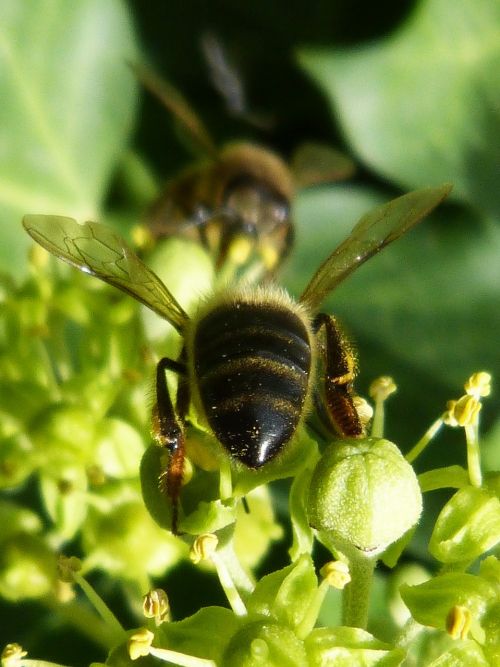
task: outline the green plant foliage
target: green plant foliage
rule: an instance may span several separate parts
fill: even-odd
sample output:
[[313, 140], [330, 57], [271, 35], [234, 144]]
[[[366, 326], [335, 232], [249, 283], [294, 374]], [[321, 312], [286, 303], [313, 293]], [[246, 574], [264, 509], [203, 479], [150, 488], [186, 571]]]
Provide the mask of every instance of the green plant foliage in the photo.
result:
[[419, 4], [403, 26], [387, 38], [361, 48], [300, 51], [300, 62], [322, 86], [338, 116], [346, 137], [356, 154], [376, 172], [408, 189], [449, 180], [455, 184], [455, 196], [473, 203], [479, 210], [498, 216], [500, 205], [494, 175], [499, 163], [499, 93], [496, 74], [500, 63], [498, 32], [500, 9], [496, 0], [466, 0], [459, 5], [451, 0], [426, 0]]
[[136, 50], [130, 16], [121, 0], [81, 0], [74, 2], [35, 0], [29, 3], [2, 0], [0, 7], [2, 18], [0, 30], [0, 87], [2, 91], [0, 118], [2, 141], [0, 216], [4, 237], [1, 245], [0, 260], [5, 268], [17, 269], [24, 264], [28, 245], [18, 234], [19, 218], [27, 212], [60, 212], [85, 217], [100, 216], [102, 203], [110, 177], [130, 132], [136, 104], [136, 85], [126, 65], [126, 59], [133, 59]]
[[[486, 399], [500, 374], [497, 337], [500, 329], [499, 120], [500, 11], [496, 0], [417, 0], [412, 7], [340, 2], [295, 6], [224, 3], [201, 9], [179, 1], [144, 3], [133, 0], [0, 0], [0, 598], [2, 667], [175, 664], [191, 667], [454, 667], [460, 665], [496, 667], [500, 660], [500, 433], [497, 399]], [[319, 396], [313, 396], [295, 437], [274, 460], [255, 471], [233, 462], [211, 433], [195, 399], [186, 414], [186, 462], [179, 501], [179, 536], [171, 533], [173, 513], [167, 475], [169, 449], [153, 443], [151, 428], [156, 361], [163, 356], [179, 359], [184, 339], [167, 321], [110, 287], [61, 263], [30, 243], [20, 221], [26, 215], [50, 243], [59, 216], [108, 224], [113, 232], [98, 232], [101, 277], [110, 271], [126, 292], [136, 273], [148, 277], [137, 262], [127, 265], [113, 234], [124, 235], [146, 265], [152, 267], [191, 319], [209, 294], [236, 280], [251, 234], [242, 234], [228, 263], [219, 266], [194, 233], [213, 235], [217, 227], [186, 219], [175, 237], [155, 243], [142, 225], [166, 175], [175, 176], [196, 160], [184, 151], [177, 125], [149, 94], [138, 112], [138, 85], [126, 61], [151, 62], [190, 99], [200, 100], [200, 116], [219, 144], [247, 136], [284, 154], [331, 158], [339, 140], [346, 155], [334, 158], [350, 180], [300, 188], [291, 201], [295, 240], [285, 268], [272, 277], [298, 297], [322, 263], [362, 218], [396, 235], [411, 226], [454, 185], [450, 201], [329, 294], [334, 279], [324, 274], [313, 284], [326, 298], [321, 309], [339, 316], [358, 345], [360, 413], [376, 412], [364, 439], [335, 441], [315, 416]], [[54, 254], [84, 268], [78, 252], [96, 251], [93, 235], [73, 224], [61, 227]], [[238, 111], [220, 91], [224, 71], [237, 98], [248, 77], [248, 102]], [[372, 380], [390, 372], [400, 391], [386, 406]], [[166, 372], [171, 396], [182, 386], [176, 373]], [[227, 69], [212, 71], [228, 45]], [[324, 363], [320, 361], [313, 386], [323, 386]], [[308, 176], [321, 179], [321, 165], [313, 161]], [[468, 377], [465, 395], [447, 404]], [[200, 43], [211, 66], [200, 67]], [[244, 264], [249, 283], [261, 280]], [[311, 152], [311, 139], [328, 145]], [[351, 155], [360, 162], [353, 176]]]

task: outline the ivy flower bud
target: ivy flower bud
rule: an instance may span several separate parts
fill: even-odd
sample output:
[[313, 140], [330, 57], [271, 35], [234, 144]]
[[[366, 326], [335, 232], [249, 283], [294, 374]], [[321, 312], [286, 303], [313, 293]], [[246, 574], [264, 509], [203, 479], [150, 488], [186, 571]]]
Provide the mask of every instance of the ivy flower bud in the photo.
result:
[[18, 534], [9, 539], [2, 542], [0, 553], [0, 596], [12, 602], [18, 602], [26, 598], [31, 599], [40, 598], [54, 591], [57, 579], [54, 554], [42, 539], [36, 535]]
[[69, 583], [73, 583], [74, 579], [72, 574], [79, 571], [82, 569], [82, 565], [81, 560], [74, 556], [68, 557], [61, 554], [58, 559], [57, 564], [58, 578], [63, 582]]
[[311, 526], [326, 534], [328, 540], [341, 550], [347, 545], [372, 556], [382, 551], [413, 527], [419, 519], [422, 506], [421, 493], [415, 473], [394, 444], [384, 439], [367, 438], [337, 442], [328, 447], [313, 472], [308, 499], [308, 515]]

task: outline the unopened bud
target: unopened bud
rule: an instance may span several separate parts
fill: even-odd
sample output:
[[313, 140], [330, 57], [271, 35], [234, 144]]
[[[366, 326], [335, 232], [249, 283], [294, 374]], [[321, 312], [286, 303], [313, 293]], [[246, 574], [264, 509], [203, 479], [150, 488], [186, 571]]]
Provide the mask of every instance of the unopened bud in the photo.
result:
[[72, 583], [74, 580], [73, 574], [81, 570], [82, 566], [81, 560], [74, 556], [68, 557], [60, 555], [58, 559], [57, 566], [59, 579], [63, 582]]
[[383, 438], [367, 438], [337, 442], [326, 448], [314, 471], [311, 481], [308, 499], [308, 514], [310, 525], [328, 536], [329, 540], [341, 550], [344, 545], [349, 545], [366, 554], [375, 555], [397, 540], [415, 525], [420, 515], [422, 504], [421, 492], [415, 473], [394, 444]]

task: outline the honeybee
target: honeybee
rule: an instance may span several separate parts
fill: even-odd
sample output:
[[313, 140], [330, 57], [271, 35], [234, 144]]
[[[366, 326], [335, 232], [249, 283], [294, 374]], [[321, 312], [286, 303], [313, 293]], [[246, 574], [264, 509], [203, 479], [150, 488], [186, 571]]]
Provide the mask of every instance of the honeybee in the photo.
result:
[[153, 239], [179, 235], [201, 242], [214, 258], [216, 269], [220, 271], [226, 262], [245, 276], [255, 280], [273, 275], [288, 255], [292, 246], [294, 233], [291, 217], [291, 203], [297, 188], [320, 182], [338, 180], [350, 176], [354, 168], [351, 160], [333, 149], [312, 143], [304, 144], [296, 153], [290, 166], [274, 152], [251, 142], [243, 141], [231, 143], [221, 149], [217, 148], [203, 122], [180, 93], [168, 82], [160, 78], [153, 70], [137, 64], [131, 64], [135, 74], [144, 87], [154, 94], [179, 123], [192, 144], [204, 158], [188, 168], [168, 183], [146, 216], [146, 226]]
[[[33, 215], [24, 217], [23, 225], [33, 239], [51, 253], [79, 269], [117, 287], [148, 307], [171, 324], [183, 338], [183, 351], [178, 359], [162, 358], [156, 366], [156, 407], [154, 411], [153, 428], [158, 443], [169, 451], [169, 460], [165, 476], [167, 493], [172, 503], [172, 532], [177, 532], [179, 498], [185, 457], [185, 428], [189, 408], [192, 403], [199, 419], [234, 460], [251, 469], [257, 469], [277, 457], [312, 411], [320, 396], [332, 432], [341, 437], [362, 437], [363, 427], [354, 404], [355, 363], [335, 317], [318, 311], [325, 297], [353, 271], [370, 257], [406, 232], [445, 198], [451, 188], [446, 185], [414, 192], [389, 202], [361, 218], [350, 234], [321, 265], [297, 301], [276, 285], [255, 286], [238, 283], [204, 299], [193, 317], [189, 317], [164, 284], [139, 258], [126, 242], [103, 225], [90, 222], [79, 224], [71, 218]], [[174, 371], [180, 379], [175, 400], [170, 396], [165, 371]]]

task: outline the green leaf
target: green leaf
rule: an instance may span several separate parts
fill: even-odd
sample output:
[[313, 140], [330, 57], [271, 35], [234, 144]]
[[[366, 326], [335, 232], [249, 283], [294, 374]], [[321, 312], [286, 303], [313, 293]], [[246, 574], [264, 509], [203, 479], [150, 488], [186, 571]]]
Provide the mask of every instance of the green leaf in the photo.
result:
[[303, 554], [296, 562], [291, 565], [267, 575], [260, 580], [247, 602], [247, 607], [250, 612], [267, 616], [287, 625], [293, 629], [297, 627], [303, 619], [317, 591], [317, 580], [311, 558], [309, 554]]
[[222, 665], [222, 656], [231, 638], [241, 627], [241, 620], [230, 611], [220, 607], [204, 607], [192, 616], [181, 621], [161, 625], [161, 634], [165, 641], [166, 647], [173, 650], [202, 658], [211, 659], [215, 661], [217, 665]]
[[[360, 345], [360, 369], [368, 373], [394, 372], [395, 363], [406, 365], [407, 375], [397, 379], [407, 392], [415, 382], [415, 369], [432, 381], [459, 388], [470, 373], [485, 368], [500, 377], [500, 363], [496, 345], [496, 331], [500, 330], [500, 310], [498, 306], [498, 287], [500, 283], [500, 230], [489, 221], [467, 212], [460, 212], [441, 206], [431, 217], [368, 262], [334, 291], [324, 304], [324, 311], [337, 314]], [[357, 186], [336, 185], [301, 193], [295, 205], [296, 245], [285, 275], [285, 283], [296, 294], [300, 294], [315, 270], [339, 242], [343, 241], [361, 215], [384, 201], [380, 193]], [[420, 404], [433, 394], [415, 386], [415, 399]], [[373, 360], [363, 353], [363, 346], [378, 357]], [[433, 405], [434, 414], [440, 414], [445, 405]]]
[[307, 497], [313, 470], [309, 467], [304, 467], [295, 477], [292, 483], [289, 496], [289, 502], [290, 516], [293, 534], [293, 543], [289, 551], [291, 559], [293, 563], [302, 553], [311, 553], [314, 540], [314, 535], [307, 518], [306, 509]]
[[358, 628], [344, 627], [339, 627], [334, 629], [322, 628], [315, 629], [305, 640], [306, 649], [310, 665], [319, 667], [330, 665], [337, 667], [396, 667], [402, 663], [406, 653], [400, 649], [394, 649], [388, 644], [381, 642], [364, 630]]
[[337, 113], [347, 139], [359, 157], [381, 175], [408, 189], [450, 180], [455, 184], [454, 195], [474, 203], [479, 209], [500, 214], [500, 199], [497, 181], [500, 158], [500, 92], [497, 75], [500, 64], [500, 6], [497, 0], [425, 0], [417, 5], [417, 9], [397, 32], [385, 39], [366, 46], [340, 50], [302, 50], [299, 55], [301, 63], [325, 91], [333, 108]]
[[434, 490], [445, 488], [460, 488], [469, 485], [470, 481], [468, 471], [461, 466], [455, 465], [430, 470], [423, 473], [418, 476], [418, 480], [423, 493]]
[[299, 640], [290, 628], [268, 620], [248, 621], [239, 632], [233, 637], [224, 654], [220, 667], [260, 667], [264, 665], [268, 667], [309, 667], [303, 642]]
[[67, 213], [82, 218], [97, 217], [110, 176], [129, 135], [135, 110], [135, 81], [125, 62], [135, 54], [134, 36], [129, 14], [122, 0], [83, 0], [73, 3], [62, 0], [34, 0], [28, 4], [13, 0], [1, 0], [0, 53], [0, 124], [2, 135], [2, 159], [0, 165], [0, 217], [2, 233], [0, 261], [4, 266], [19, 269], [23, 264], [28, 241], [19, 226], [23, 213]]
[[495, 546], [500, 540], [500, 501], [495, 495], [481, 488], [467, 486], [456, 492], [443, 508], [436, 522], [429, 544], [429, 550], [435, 558], [445, 563], [464, 562], [471, 562], [482, 554]]
[[435, 660], [428, 664], [428, 667], [458, 667], [462, 665], [467, 665], [467, 667], [490, 667], [496, 663], [490, 662], [485, 655], [481, 647], [473, 640], [467, 641], [458, 641], [456, 646], [445, 652]]
[[449, 573], [434, 578], [421, 584], [414, 586], [403, 585], [400, 590], [401, 597], [410, 610], [414, 619], [423, 625], [428, 625], [441, 629], [445, 629], [447, 615], [453, 606], [463, 606], [469, 609], [473, 618], [479, 621], [496, 595], [495, 587], [482, 578], [471, 574]]

